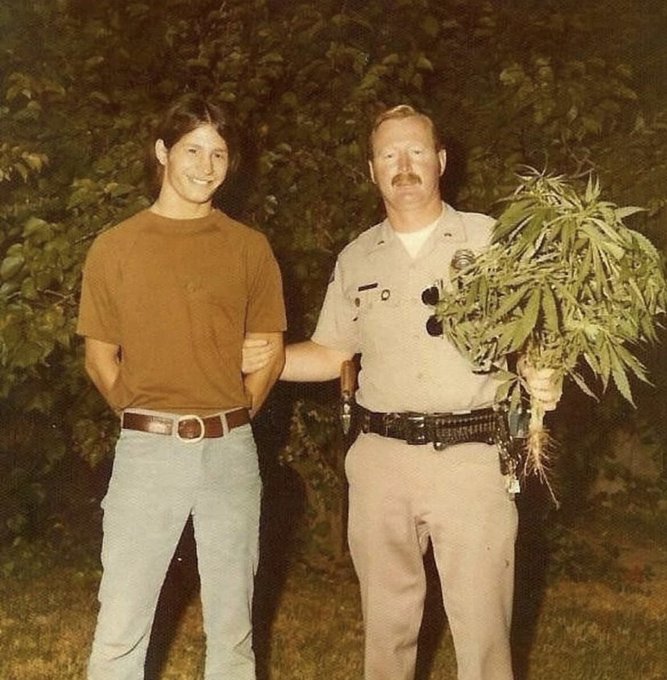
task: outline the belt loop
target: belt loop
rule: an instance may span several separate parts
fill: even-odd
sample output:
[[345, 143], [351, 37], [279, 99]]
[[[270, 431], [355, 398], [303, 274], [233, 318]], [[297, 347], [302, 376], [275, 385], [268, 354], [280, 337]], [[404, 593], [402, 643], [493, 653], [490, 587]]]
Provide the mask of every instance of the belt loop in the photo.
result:
[[356, 407], [357, 411], [357, 415], [359, 423], [359, 428], [361, 432], [366, 433], [370, 433], [370, 425], [371, 415], [369, 411], [363, 407], [357, 404]]
[[228, 422], [226, 413], [220, 413], [219, 416], [222, 425], [223, 431], [223, 436], [227, 436], [229, 434], [230, 430], [229, 424]]

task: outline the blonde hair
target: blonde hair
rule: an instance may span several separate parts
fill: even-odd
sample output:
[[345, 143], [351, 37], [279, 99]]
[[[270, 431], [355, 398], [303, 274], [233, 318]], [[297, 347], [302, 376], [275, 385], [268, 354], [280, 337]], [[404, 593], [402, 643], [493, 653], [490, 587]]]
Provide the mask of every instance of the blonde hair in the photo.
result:
[[389, 120], [397, 120], [413, 117], [419, 118], [427, 122], [431, 133], [436, 152], [439, 152], [443, 147], [442, 143], [434, 122], [429, 116], [416, 110], [413, 106], [406, 104], [401, 104], [385, 110], [376, 116], [371, 129], [368, 140], [367, 149], [369, 159], [373, 158], [373, 140], [376, 133], [380, 126], [385, 122]]

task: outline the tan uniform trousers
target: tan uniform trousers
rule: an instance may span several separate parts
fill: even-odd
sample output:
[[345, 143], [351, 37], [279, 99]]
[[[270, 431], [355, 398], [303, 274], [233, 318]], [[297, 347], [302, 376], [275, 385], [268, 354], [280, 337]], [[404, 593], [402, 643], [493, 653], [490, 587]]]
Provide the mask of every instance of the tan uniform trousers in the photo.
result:
[[422, 618], [426, 587], [423, 555], [431, 539], [456, 654], [459, 680], [513, 680], [509, 642], [514, 578], [514, 548], [517, 530], [517, 512], [500, 473], [496, 447], [470, 442], [435, 452], [433, 445], [414, 445], [373, 434], [361, 434], [349, 450], [345, 465], [350, 487], [349, 545], [360, 584], [365, 631], [365, 680], [410, 680], [414, 679], [418, 635]]

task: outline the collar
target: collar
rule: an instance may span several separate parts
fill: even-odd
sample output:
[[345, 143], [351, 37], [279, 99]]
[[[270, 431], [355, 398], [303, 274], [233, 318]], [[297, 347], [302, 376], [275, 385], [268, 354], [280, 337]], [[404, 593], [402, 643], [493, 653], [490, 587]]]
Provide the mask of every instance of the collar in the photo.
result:
[[[429, 239], [446, 240], [452, 242], [462, 242], [466, 241], [467, 237], [466, 229], [460, 214], [452, 207], [443, 201], [442, 206], [442, 211], [438, 219], [434, 233], [430, 235]], [[369, 253], [388, 246], [397, 240], [396, 232], [392, 227], [388, 219], [387, 217], [378, 226], [377, 232], [374, 239], [369, 248]]]
[[436, 229], [440, 238], [445, 238], [454, 242], [462, 242], [466, 241], [468, 237], [462, 216], [459, 212], [449, 205], [443, 202], [443, 211], [439, 220], [438, 226]]

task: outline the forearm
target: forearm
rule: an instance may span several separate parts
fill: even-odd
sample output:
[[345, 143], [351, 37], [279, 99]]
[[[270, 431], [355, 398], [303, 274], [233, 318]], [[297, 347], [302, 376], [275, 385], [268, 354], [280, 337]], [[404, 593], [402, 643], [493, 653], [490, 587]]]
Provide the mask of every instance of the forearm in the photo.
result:
[[263, 335], [272, 345], [275, 349], [267, 365], [261, 369], [243, 376], [244, 386], [251, 399], [251, 405], [250, 409], [251, 417], [255, 416], [262, 406], [272, 388], [279, 377], [284, 365], [285, 355], [281, 332], [276, 334], [271, 334]]
[[110, 394], [119, 377], [120, 371], [120, 364], [119, 347], [94, 340], [86, 339], [85, 368], [86, 372], [95, 386], [108, 403], [115, 409], [115, 405], [110, 402]]
[[311, 382], [331, 380], [339, 377], [342, 363], [351, 358], [353, 354], [325, 347], [310, 340], [302, 342], [288, 345], [285, 351], [285, 364], [280, 379], [286, 381]]
[[102, 371], [95, 368], [87, 369], [87, 373], [91, 380], [98, 390], [107, 401], [109, 401], [109, 396], [112, 389], [118, 378], [119, 372], [119, 365], [117, 364], [113, 369]]

